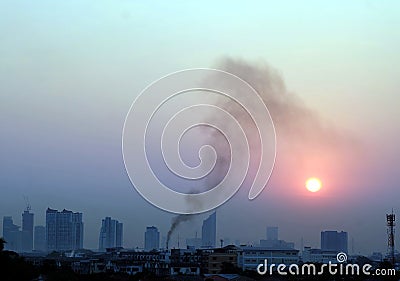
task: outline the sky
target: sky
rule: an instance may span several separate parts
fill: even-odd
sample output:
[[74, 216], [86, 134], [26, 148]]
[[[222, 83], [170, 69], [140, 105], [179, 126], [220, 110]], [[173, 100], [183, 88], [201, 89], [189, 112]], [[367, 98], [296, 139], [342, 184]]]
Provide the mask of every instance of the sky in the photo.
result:
[[[399, 123], [400, 85], [400, 4], [396, 1], [258, 1], [248, 4], [229, 1], [163, 1], [148, 3], [141, 1], [4, 1], [0, 3], [0, 191], [0, 216], [12, 215], [16, 224], [21, 224], [21, 214], [25, 206], [24, 196], [29, 197], [37, 226], [45, 224], [45, 208], [66, 209], [83, 212], [85, 225], [84, 247], [97, 248], [99, 230], [102, 217], [111, 216], [124, 223], [124, 243], [126, 247], [142, 247], [145, 226], [156, 225], [165, 236], [174, 215], [150, 205], [134, 190], [125, 171], [121, 148], [122, 128], [131, 103], [146, 86], [169, 73], [189, 68], [208, 67], [229, 69], [249, 82], [259, 83], [243, 69], [248, 68], [266, 74], [270, 68], [284, 82], [286, 92], [295, 97], [299, 104], [331, 133], [309, 141], [307, 150], [296, 135], [287, 135], [277, 128], [277, 162], [269, 184], [256, 200], [247, 200], [248, 190], [241, 189], [231, 200], [217, 209], [218, 239], [226, 237], [248, 243], [264, 238], [266, 225], [279, 225], [281, 239], [295, 242], [298, 248], [302, 237], [306, 246], [319, 247], [320, 230], [345, 230], [354, 241], [354, 252], [368, 254], [374, 251], [386, 251], [385, 213], [400, 210], [400, 195], [398, 173], [400, 162], [400, 127]], [[203, 214], [180, 226], [181, 238], [201, 231], [201, 221], [209, 214]], [[312, 194], [305, 190], [304, 181], [311, 176], [320, 177], [324, 185], [320, 192]], [[295, 162], [292, 158], [299, 153], [306, 162]], [[312, 138], [316, 130], [311, 126], [306, 128]], [[316, 150], [311, 149], [317, 140], [323, 142]], [[330, 137], [341, 140], [324, 145]]]

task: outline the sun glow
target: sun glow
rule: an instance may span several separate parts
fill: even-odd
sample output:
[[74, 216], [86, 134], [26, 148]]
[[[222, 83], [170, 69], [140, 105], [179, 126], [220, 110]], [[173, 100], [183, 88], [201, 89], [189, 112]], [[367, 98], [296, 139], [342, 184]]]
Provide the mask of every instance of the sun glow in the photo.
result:
[[313, 192], [317, 192], [321, 189], [322, 185], [321, 181], [317, 178], [313, 177], [314, 178], [309, 178], [306, 182], [306, 187], [308, 191]]

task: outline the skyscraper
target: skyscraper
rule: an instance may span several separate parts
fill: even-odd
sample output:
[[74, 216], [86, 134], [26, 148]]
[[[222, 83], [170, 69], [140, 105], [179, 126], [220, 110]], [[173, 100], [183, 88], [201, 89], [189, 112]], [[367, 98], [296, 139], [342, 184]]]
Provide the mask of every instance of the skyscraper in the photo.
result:
[[122, 247], [123, 233], [123, 224], [119, 222], [116, 220], [111, 219], [111, 217], [106, 217], [106, 218], [102, 220], [102, 225], [100, 230], [99, 239], [99, 250], [102, 251], [106, 250], [108, 248]]
[[347, 232], [327, 231], [322, 231], [321, 234], [321, 249], [323, 250], [327, 250], [347, 253], [348, 251], [348, 236]]
[[46, 251], [46, 231], [44, 226], [35, 226], [34, 229], [34, 250], [37, 251]]
[[216, 212], [213, 212], [208, 218], [203, 221], [202, 230], [202, 247], [213, 248], [217, 247], [216, 246]]
[[3, 219], [3, 237], [7, 243], [5, 244], [5, 248], [6, 250], [17, 251], [17, 252], [21, 251], [21, 233], [19, 230], [20, 227], [14, 224], [11, 216], [4, 216]]
[[116, 247], [123, 247], [123, 223], [117, 222], [116, 227]]
[[272, 226], [267, 226], [266, 231], [266, 236], [267, 240], [278, 240], [278, 227]]
[[154, 249], [159, 250], [160, 234], [158, 230], [157, 227], [153, 226], [149, 226], [151, 227], [146, 227], [145, 238], [145, 250], [149, 251]]
[[22, 238], [22, 251], [25, 252], [31, 252], [33, 249], [33, 236], [34, 218], [34, 214], [30, 213], [30, 209], [29, 207], [23, 212], [22, 217], [22, 234], [21, 232]]
[[80, 249], [83, 248], [83, 230], [82, 213], [69, 211], [64, 209], [62, 212], [48, 208], [46, 212], [46, 235], [47, 251], [62, 250], [60, 251]]

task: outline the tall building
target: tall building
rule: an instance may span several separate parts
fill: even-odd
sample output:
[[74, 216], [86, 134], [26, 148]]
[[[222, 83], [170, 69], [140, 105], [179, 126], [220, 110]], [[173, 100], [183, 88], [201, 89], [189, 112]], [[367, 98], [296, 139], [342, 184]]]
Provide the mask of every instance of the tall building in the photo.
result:
[[330, 251], [343, 252], [347, 253], [348, 251], [348, 233], [343, 231], [339, 232], [335, 231], [322, 231], [321, 234], [321, 250]]
[[154, 249], [159, 250], [160, 234], [158, 230], [157, 227], [153, 226], [149, 226], [151, 227], [146, 227], [145, 238], [145, 250], [149, 251]]
[[35, 226], [34, 229], [34, 250], [37, 251], [42, 251], [40, 252], [46, 251], [46, 230], [44, 226]]
[[11, 216], [4, 216], [3, 219], [3, 237], [6, 242], [7, 242], [5, 245], [5, 249], [8, 250], [20, 252], [22, 247], [21, 248], [22, 244], [21, 233], [19, 230], [20, 227], [14, 224]]
[[202, 230], [202, 247], [213, 248], [217, 247], [216, 246], [216, 212], [213, 212], [208, 218], [203, 221]]
[[123, 247], [123, 223], [118, 222], [116, 226], [116, 247]]
[[59, 212], [60, 211], [48, 208], [46, 212], [46, 242], [48, 251], [59, 251], [74, 250], [83, 248], [83, 230], [82, 213], [69, 211], [64, 209], [63, 211]]
[[278, 237], [279, 237], [278, 234], [278, 227], [272, 226], [267, 226], [266, 231], [266, 239], [269, 240], [279, 240]]
[[260, 246], [262, 247], [266, 247], [272, 249], [294, 249], [294, 243], [292, 242], [287, 242], [283, 240], [279, 240], [279, 231], [278, 227], [274, 226], [267, 226], [266, 231], [266, 239], [261, 239], [260, 242]]
[[106, 218], [102, 220], [102, 225], [100, 230], [99, 239], [99, 250], [102, 251], [106, 250], [108, 248], [122, 247], [123, 233], [123, 224], [119, 222], [116, 220], [111, 219], [111, 217], [106, 217]]
[[23, 212], [22, 217], [22, 234], [21, 232], [22, 240], [22, 251], [25, 252], [31, 252], [33, 249], [33, 242], [34, 214], [30, 213], [30, 209], [29, 207]]

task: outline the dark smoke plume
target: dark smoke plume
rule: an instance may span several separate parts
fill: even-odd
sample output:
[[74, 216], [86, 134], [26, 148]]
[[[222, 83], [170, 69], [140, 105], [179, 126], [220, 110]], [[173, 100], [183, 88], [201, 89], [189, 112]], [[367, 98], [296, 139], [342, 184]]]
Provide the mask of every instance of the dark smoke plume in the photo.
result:
[[[299, 96], [288, 91], [280, 74], [265, 63], [252, 64], [242, 60], [228, 58], [220, 61], [216, 68], [229, 72], [239, 77], [251, 85], [257, 92], [267, 106], [275, 126], [277, 139], [277, 157], [281, 162], [285, 172], [290, 171], [290, 167], [297, 169], [305, 169], [309, 166], [315, 165], [310, 158], [324, 159], [324, 164], [334, 161], [346, 161], [334, 157], [347, 157], [347, 162], [358, 154], [359, 142], [350, 134], [342, 128], [338, 128], [323, 118], [315, 111], [306, 106]], [[247, 113], [233, 101], [226, 98], [218, 98], [216, 102], [218, 106], [224, 108], [238, 120], [248, 133], [248, 139], [251, 153], [249, 173], [243, 185], [250, 185], [255, 173], [259, 159], [260, 140], [256, 137], [257, 131], [253, 122]], [[207, 178], [205, 190], [209, 190], [217, 185], [221, 179], [220, 175], [225, 173], [230, 157], [229, 151], [224, 150], [225, 143], [221, 142], [221, 135], [217, 132], [209, 134], [209, 142], [217, 151], [218, 159], [214, 168], [215, 172], [211, 178]], [[167, 244], [170, 240], [171, 236], [178, 226], [183, 222], [191, 220], [193, 215], [179, 215], [172, 220], [172, 224], [167, 237]], [[205, 116], [206, 121], [211, 123], [216, 116]], [[315, 167], [310, 167], [311, 173]], [[220, 80], [212, 82], [218, 84]], [[189, 205], [197, 202], [188, 202]], [[306, 174], [307, 170], [302, 172]]]
[[288, 142], [310, 142], [318, 146], [323, 139], [323, 145], [337, 145], [348, 144], [349, 138], [340, 130], [321, 117], [318, 113], [306, 106], [299, 96], [288, 91], [280, 74], [265, 63], [251, 64], [242, 60], [225, 59], [220, 62], [220, 68], [239, 77], [249, 83], [259, 94], [267, 106], [269, 110], [276, 127], [278, 137], [283, 136]]
[[188, 221], [192, 219], [194, 215], [182, 214], [183, 215], [179, 215], [173, 218], [172, 219], [171, 226], [167, 234], [167, 241], [166, 239], [167, 247], [168, 247], [171, 237], [171, 236], [180, 224], [186, 221]]
[[[277, 161], [284, 168], [285, 172], [302, 169], [298, 174], [302, 176], [316, 171], [315, 166], [319, 172], [332, 172], [328, 166], [338, 167], [360, 156], [361, 148], [359, 140], [343, 128], [337, 127], [323, 117], [316, 111], [306, 106], [299, 96], [288, 91], [279, 72], [262, 62], [252, 63], [237, 59], [225, 58], [218, 63], [216, 68], [229, 72], [239, 77], [251, 85], [257, 92], [267, 106], [275, 126], [277, 141]], [[257, 135], [257, 129], [249, 115], [233, 100], [220, 96], [216, 101], [218, 106], [225, 109], [234, 116], [246, 131], [250, 149], [250, 166], [249, 173], [245, 180], [244, 185], [250, 185], [257, 169], [260, 158], [260, 141]], [[221, 147], [220, 138], [216, 138], [218, 133], [210, 134], [210, 144], [217, 148]], [[219, 154], [222, 160], [229, 159], [229, 155]], [[210, 123], [216, 116], [207, 116], [206, 118]], [[221, 171], [225, 168], [217, 164], [215, 169]], [[209, 179], [215, 187], [215, 180]], [[224, 83], [216, 80], [212, 83]], [[224, 166], [227, 161], [220, 161]]]
[[[184, 222], [190, 221], [195, 218], [196, 214], [181, 214], [174, 217], [173, 216], [172, 220], [170, 228], [167, 234], [166, 246], [168, 247], [172, 235], [180, 224]], [[199, 201], [191, 198], [188, 198], [186, 202], [189, 206], [197, 207], [202, 205], [202, 202]], [[201, 192], [201, 190], [196, 190], [192, 189], [194, 190], [190, 190], [189, 194], [193, 194]]]

